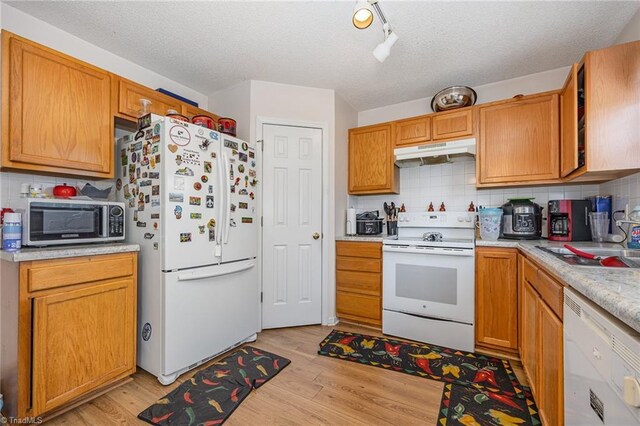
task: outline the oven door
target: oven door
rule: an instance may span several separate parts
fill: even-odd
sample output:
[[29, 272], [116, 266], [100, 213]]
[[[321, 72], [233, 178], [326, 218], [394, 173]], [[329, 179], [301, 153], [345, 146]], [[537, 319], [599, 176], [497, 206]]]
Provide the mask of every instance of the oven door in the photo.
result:
[[431, 318], [435, 318], [460, 322], [473, 325], [474, 319], [474, 249], [461, 249], [383, 245], [383, 309]]
[[59, 203], [47, 201], [39, 202], [34, 202], [29, 203], [28, 220], [26, 224], [27, 244], [32, 245], [64, 244], [68, 243], [100, 241], [104, 237], [107, 227], [105, 222], [107, 218], [104, 205], [88, 204]]

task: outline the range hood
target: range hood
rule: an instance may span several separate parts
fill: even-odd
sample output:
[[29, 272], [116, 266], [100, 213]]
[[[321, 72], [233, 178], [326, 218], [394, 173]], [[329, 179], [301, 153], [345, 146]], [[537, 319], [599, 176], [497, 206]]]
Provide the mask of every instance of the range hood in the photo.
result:
[[465, 156], [474, 157], [476, 152], [476, 142], [474, 138], [438, 143], [432, 143], [404, 148], [397, 148], [394, 150], [395, 164], [399, 167], [403, 168], [452, 162], [457, 157]]

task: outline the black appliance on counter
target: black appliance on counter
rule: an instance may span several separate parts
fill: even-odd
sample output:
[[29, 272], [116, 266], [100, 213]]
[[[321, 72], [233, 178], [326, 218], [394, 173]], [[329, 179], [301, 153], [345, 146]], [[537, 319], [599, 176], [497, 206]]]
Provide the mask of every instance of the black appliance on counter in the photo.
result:
[[590, 200], [551, 200], [548, 204], [548, 239], [552, 241], [591, 241], [591, 231], [588, 217], [593, 208]]
[[501, 237], [509, 239], [537, 239], [541, 238], [542, 232], [542, 213], [543, 207], [532, 201], [532, 198], [521, 198], [519, 199], [509, 199], [508, 202], [501, 206], [503, 212], [501, 233]]
[[383, 233], [383, 219], [378, 217], [379, 215], [379, 211], [368, 211], [361, 213], [357, 214], [356, 219], [356, 233], [359, 235], [377, 235]]

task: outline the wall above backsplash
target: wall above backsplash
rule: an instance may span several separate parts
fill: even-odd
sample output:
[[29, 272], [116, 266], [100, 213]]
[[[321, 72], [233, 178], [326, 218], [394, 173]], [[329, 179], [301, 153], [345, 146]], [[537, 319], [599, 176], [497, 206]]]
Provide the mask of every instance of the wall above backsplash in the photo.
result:
[[400, 195], [350, 196], [349, 204], [359, 210], [378, 210], [383, 211], [383, 203], [393, 201], [399, 207], [403, 202], [408, 211], [425, 211], [431, 201], [437, 209], [443, 201], [449, 211], [465, 211], [472, 200], [476, 206], [499, 207], [509, 198], [518, 197], [535, 197], [534, 201], [544, 207], [543, 217], [546, 217], [546, 207], [548, 200], [557, 199], [578, 199], [600, 194], [600, 185], [562, 185], [513, 188], [477, 189], [475, 185], [476, 181], [476, 163], [472, 158], [457, 159], [454, 163], [400, 169]]

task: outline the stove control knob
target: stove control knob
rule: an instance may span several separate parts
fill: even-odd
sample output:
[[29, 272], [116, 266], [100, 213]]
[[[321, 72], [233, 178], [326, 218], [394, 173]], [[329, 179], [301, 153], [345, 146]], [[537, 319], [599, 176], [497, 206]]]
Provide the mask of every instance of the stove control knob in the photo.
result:
[[472, 219], [470, 215], [468, 215], [465, 219], [465, 221], [470, 223], [471, 221], [472, 223]]

